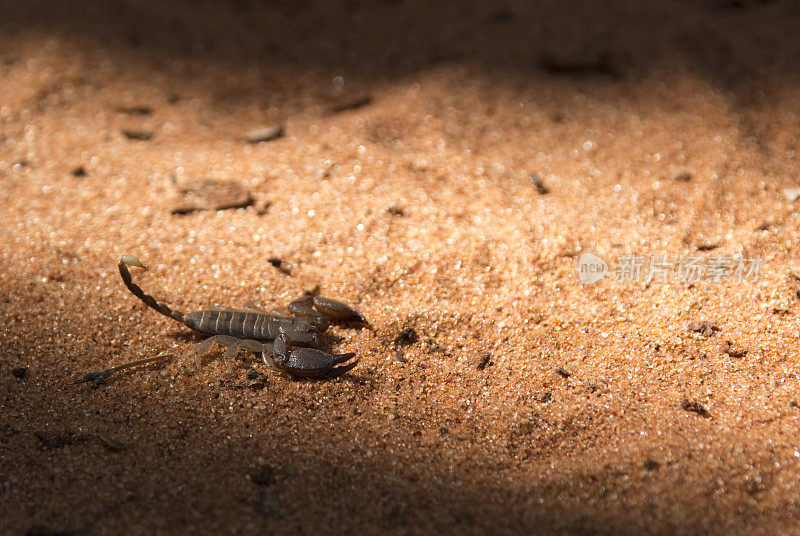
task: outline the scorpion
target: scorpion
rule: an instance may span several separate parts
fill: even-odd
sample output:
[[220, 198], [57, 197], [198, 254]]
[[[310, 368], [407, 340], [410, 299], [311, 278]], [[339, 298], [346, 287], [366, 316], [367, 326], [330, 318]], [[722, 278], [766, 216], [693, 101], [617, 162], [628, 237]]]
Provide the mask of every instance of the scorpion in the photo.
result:
[[355, 357], [355, 353], [332, 354], [319, 349], [323, 342], [321, 335], [327, 330], [331, 322], [354, 322], [368, 327], [369, 323], [360, 312], [341, 302], [320, 296], [307, 295], [292, 301], [286, 308], [291, 315], [267, 311], [249, 304], [240, 309], [225, 307], [215, 307], [184, 314], [147, 294], [133, 282], [128, 265], [148, 270], [134, 255], [123, 255], [118, 266], [123, 282], [132, 294], [144, 302], [147, 306], [193, 330], [210, 336], [197, 346], [194, 353], [195, 363], [199, 369], [199, 358], [217, 344], [227, 347], [223, 356], [226, 365], [242, 349], [261, 354], [262, 360], [269, 368], [288, 373], [293, 376], [311, 378], [334, 378], [357, 366], [358, 360], [346, 363]]

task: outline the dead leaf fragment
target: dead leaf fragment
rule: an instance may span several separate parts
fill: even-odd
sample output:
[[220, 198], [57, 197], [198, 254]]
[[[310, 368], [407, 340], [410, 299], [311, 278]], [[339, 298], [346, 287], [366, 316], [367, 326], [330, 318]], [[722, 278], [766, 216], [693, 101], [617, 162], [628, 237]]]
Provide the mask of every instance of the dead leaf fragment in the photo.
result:
[[197, 211], [208, 210], [222, 210], [234, 208], [244, 208], [252, 205], [253, 199], [249, 191], [240, 183], [232, 181], [220, 181], [209, 179], [204, 179], [178, 184], [179, 200], [172, 210], [172, 214], [186, 214]]

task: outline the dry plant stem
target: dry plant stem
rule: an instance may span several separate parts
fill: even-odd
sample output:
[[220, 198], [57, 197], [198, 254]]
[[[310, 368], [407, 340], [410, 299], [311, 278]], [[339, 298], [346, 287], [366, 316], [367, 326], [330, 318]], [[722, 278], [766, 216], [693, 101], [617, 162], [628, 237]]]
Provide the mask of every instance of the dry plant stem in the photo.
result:
[[75, 384], [87, 382], [100, 383], [116, 372], [129, 368], [154, 362], [165, 357], [169, 357], [174, 354], [169, 353], [162, 353], [156, 356], [137, 360], [127, 363], [108, 369], [86, 373], [83, 378], [80, 379], [73, 382]]

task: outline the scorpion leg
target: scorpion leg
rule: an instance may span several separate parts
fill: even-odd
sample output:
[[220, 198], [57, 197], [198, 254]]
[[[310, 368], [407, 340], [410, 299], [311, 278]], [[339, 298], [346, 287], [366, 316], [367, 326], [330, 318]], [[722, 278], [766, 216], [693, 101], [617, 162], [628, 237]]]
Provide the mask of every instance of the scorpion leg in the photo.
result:
[[223, 359], [226, 367], [230, 370], [229, 361], [235, 359], [238, 353], [240, 345], [240, 340], [237, 339], [235, 342], [226, 349], [223, 355]]
[[262, 360], [265, 365], [270, 369], [274, 371], [282, 371], [276, 364], [274, 360], [273, 353], [272, 351], [266, 351], [266, 350], [262, 352]]
[[283, 333], [291, 344], [299, 346], [312, 347], [320, 347], [323, 343], [322, 339], [317, 332], [305, 330], [288, 330], [282, 328], [280, 332]]
[[262, 343], [262, 342], [250, 339], [243, 339], [239, 341], [239, 347], [246, 350], [254, 353], [258, 353], [266, 351], [272, 352], [272, 343]]
[[227, 359], [234, 359], [238, 353], [239, 349], [243, 349], [255, 353], [262, 353], [266, 351], [272, 352], [272, 345], [269, 343], [264, 343], [251, 339], [236, 339], [236, 341], [226, 349], [224, 356], [227, 366]]
[[308, 295], [297, 299], [291, 302], [288, 306], [289, 311], [298, 316], [324, 319], [329, 320], [348, 322], [357, 322], [365, 324], [369, 324], [363, 314], [351, 307], [341, 302], [329, 298]]
[[[265, 354], [272, 354], [273, 348], [272, 343], [264, 343], [251, 339], [239, 339], [231, 336], [223, 335], [216, 335], [204, 340], [195, 350], [195, 355], [196, 365], [199, 357], [208, 351], [214, 343], [216, 343], [227, 347], [223, 355], [226, 366], [230, 369], [228, 362], [229, 359], [234, 359], [241, 348], [254, 353], [262, 353], [262, 359]], [[265, 359], [265, 363], [269, 364]]]
[[227, 358], [228, 351], [230, 351], [230, 347], [236, 347], [238, 350], [238, 345], [239, 339], [226, 335], [216, 335], [206, 339], [199, 344], [195, 350], [195, 361], [197, 369], [199, 369], [199, 357], [208, 352], [214, 343], [229, 347], [224, 356], [226, 366], [228, 366]]

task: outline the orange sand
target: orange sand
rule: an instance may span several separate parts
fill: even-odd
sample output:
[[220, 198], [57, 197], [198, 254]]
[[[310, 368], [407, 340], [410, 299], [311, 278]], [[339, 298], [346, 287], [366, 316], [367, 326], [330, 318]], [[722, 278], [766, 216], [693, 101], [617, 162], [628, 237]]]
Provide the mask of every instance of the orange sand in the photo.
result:
[[[797, 6], [790, 2], [574, 2], [327, 2], [261, 4], [240, 2], [4, 2], [0, 30], [0, 534], [421, 534], [440, 533], [687, 534], [796, 533], [800, 519], [800, 425], [797, 331], [798, 212], [781, 191], [800, 184], [800, 41]], [[360, 366], [334, 381], [298, 381], [270, 374], [249, 354], [229, 372], [215, 351], [195, 370], [191, 354], [201, 337], [147, 309], [122, 286], [115, 264], [125, 253], [134, 253], [152, 269], [134, 276], [145, 289], [185, 311], [213, 304], [278, 306], [314, 286], [364, 311], [376, 330], [333, 329], [337, 350], [358, 352]], [[579, 284], [574, 261], [586, 249], [605, 256], [697, 253], [702, 246], [717, 246], [709, 254], [764, 254], [764, 270], [756, 283]], [[206, 179], [241, 183], [253, 197], [248, 208], [171, 213], [183, 201], [178, 185]], [[111, 376], [105, 386], [71, 385], [81, 374], [170, 350], [173, 361]], [[248, 131], [283, 124], [285, 136], [259, 144], [245, 142]], [[708, 337], [688, 330], [689, 322], [710, 320], [721, 330]], [[419, 340], [405, 346], [396, 340], [403, 328], [414, 328]], [[737, 359], [725, 351], [725, 339], [748, 351]], [[549, 192], [542, 194], [528, 176], [536, 172]], [[288, 275], [267, 261], [279, 258]]]

